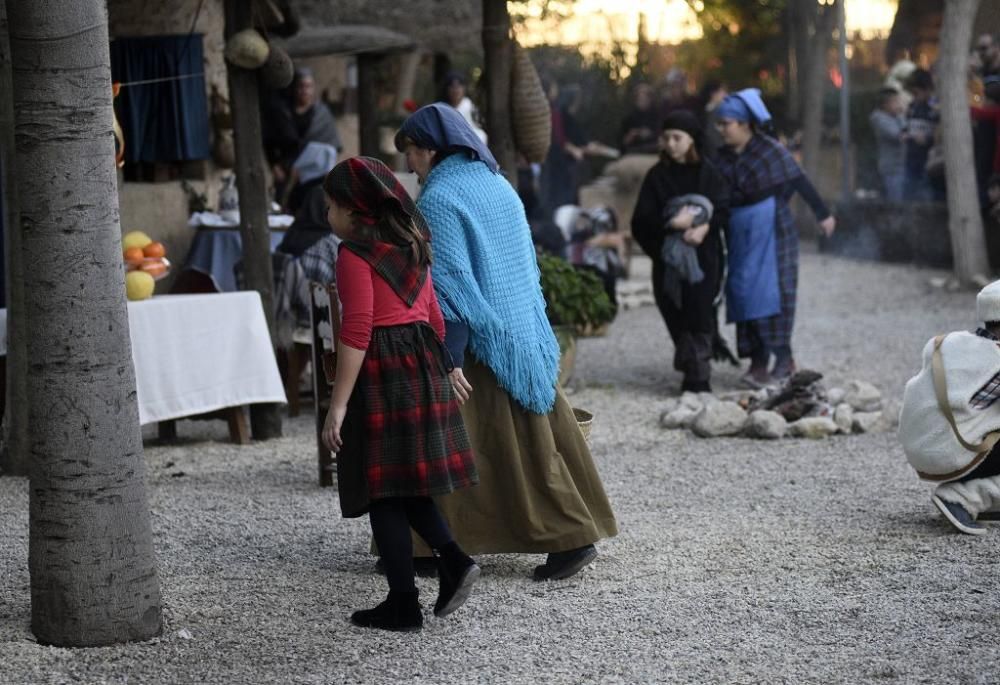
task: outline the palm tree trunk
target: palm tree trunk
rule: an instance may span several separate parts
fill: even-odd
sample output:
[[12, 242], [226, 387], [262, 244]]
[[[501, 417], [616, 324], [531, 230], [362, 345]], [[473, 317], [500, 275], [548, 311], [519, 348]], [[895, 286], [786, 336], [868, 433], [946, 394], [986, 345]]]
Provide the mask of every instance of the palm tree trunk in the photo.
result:
[[940, 42], [938, 81], [942, 120], [950, 236], [953, 251], [955, 274], [963, 284], [972, 285], [990, 272], [981, 215], [977, 194], [971, 127], [966, 87], [969, 48], [979, 0], [946, 0]]
[[[5, 366], [6, 378], [6, 398], [3, 422], [3, 445], [0, 449], [0, 474], [26, 476], [28, 467], [28, 439], [26, 385], [27, 381], [27, 350], [21, 322], [24, 316], [24, 298], [21, 260], [15, 257], [20, 254], [19, 232], [14, 229], [18, 222], [14, 167], [15, 150], [14, 143], [14, 115], [11, 97], [0, 98], [0, 182], [4, 183], [0, 191], [3, 195], [5, 234], [4, 254], [6, 259], [6, 306], [9, 324]], [[0, 2], [0, 93], [10, 93], [12, 89], [10, 49], [5, 3]]]
[[144, 479], [145, 473], [126, 306], [112, 127], [110, 63], [106, 8], [103, 0], [8, 0], [15, 120], [16, 169], [21, 253], [12, 257], [32, 266], [23, 273], [25, 306], [22, 326], [32, 354], [27, 386], [28, 421], [31, 426], [29, 542], [33, 632], [40, 642], [62, 646], [96, 646], [151, 638], [161, 631], [161, 600]]

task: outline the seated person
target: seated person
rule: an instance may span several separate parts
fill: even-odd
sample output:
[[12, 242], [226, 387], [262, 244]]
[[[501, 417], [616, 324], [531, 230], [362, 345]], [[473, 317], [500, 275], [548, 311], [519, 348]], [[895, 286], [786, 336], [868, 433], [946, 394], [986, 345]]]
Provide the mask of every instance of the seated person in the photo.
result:
[[265, 151], [270, 164], [276, 188], [276, 198], [280, 201], [287, 200], [295, 184], [291, 177], [293, 165], [310, 142], [322, 143], [340, 152], [343, 147], [333, 115], [325, 103], [318, 99], [312, 70], [301, 68], [296, 71], [290, 94], [273, 98], [265, 108], [265, 115], [262, 122]]
[[600, 278], [611, 301], [617, 308], [616, 282], [625, 272], [626, 254], [625, 236], [618, 231], [617, 219], [611, 207], [599, 206], [585, 210], [573, 205], [559, 207], [555, 214], [554, 221], [561, 231], [565, 244], [564, 258], [576, 267], [592, 271]]
[[995, 446], [1000, 439], [1000, 342], [1000, 281], [995, 281], [981, 290], [977, 297], [977, 317], [985, 325], [974, 333], [959, 331], [932, 339], [923, 347], [923, 369], [907, 383], [900, 417], [899, 438], [909, 462], [921, 479], [938, 483], [931, 501], [951, 525], [961, 533], [982, 535], [987, 531], [977, 520], [980, 514], [1000, 509], [1000, 450]]

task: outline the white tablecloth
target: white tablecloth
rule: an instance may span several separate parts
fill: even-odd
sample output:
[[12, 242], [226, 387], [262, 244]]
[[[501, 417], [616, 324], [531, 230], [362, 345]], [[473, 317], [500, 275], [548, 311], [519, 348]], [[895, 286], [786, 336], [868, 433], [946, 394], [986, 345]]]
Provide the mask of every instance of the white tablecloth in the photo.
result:
[[[128, 303], [131, 342], [135, 367], [140, 423], [144, 424], [214, 411], [222, 408], [255, 403], [286, 403], [286, 398], [269, 337], [259, 294], [254, 291], [220, 294], [159, 296], [148, 300]], [[7, 311], [0, 308], [0, 355], [6, 355]]]
[[286, 403], [286, 398], [268, 332], [259, 294], [254, 291], [218, 294], [158, 296], [148, 300], [129, 303], [128, 307], [133, 356], [135, 364], [140, 423], [144, 424], [208, 412], [227, 407], [256, 403]]

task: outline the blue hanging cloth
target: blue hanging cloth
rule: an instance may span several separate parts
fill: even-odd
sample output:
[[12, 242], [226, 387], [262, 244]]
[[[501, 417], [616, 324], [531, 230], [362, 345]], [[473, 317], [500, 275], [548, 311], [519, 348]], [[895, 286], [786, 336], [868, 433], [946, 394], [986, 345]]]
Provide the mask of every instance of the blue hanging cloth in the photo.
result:
[[781, 312], [781, 304], [778, 275], [775, 226], [776, 218], [776, 201], [773, 195], [755, 204], [731, 208], [727, 241], [730, 269], [726, 286], [727, 321], [731, 323], [767, 318]]
[[185, 34], [176, 36], [160, 36], [116, 38], [111, 43], [112, 80], [122, 82], [124, 87], [116, 101], [116, 106], [126, 142], [125, 162], [170, 162], [204, 159], [211, 157], [209, 138], [209, 118], [204, 71], [202, 34]]

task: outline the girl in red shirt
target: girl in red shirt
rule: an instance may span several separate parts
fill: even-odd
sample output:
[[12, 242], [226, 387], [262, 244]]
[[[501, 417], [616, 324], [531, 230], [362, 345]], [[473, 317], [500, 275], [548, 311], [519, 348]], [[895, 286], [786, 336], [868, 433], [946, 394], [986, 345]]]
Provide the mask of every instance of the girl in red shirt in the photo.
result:
[[481, 569], [458, 547], [432, 498], [479, 482], [469, 441], [458, 407], [468, 389], [454, 389], [448, 376], [453, 366], [443, 344], [444, 324], [431, 280], [429, 232], [421, 214], [389, 168], [375, 158], [355, 157], [338, 164], [324, 180], [329, 222], [341, 241], [336, 268], [343, 318], [337, 349], [336, 379], [322, 435], [325, 444], [337, 454], [338, 486], [343, 516], [356, 517], [368, 512], [373, 535], [384, 565], [389, 586], [388, 598], [373, 609], [352, 613], [354, 625], [392, 630], [420, 630], [423, 617], [414, 580], [411, 527], [428, 543], [438, 562], [440, 589], [433, 613], [445, 617], [464, 603]]

